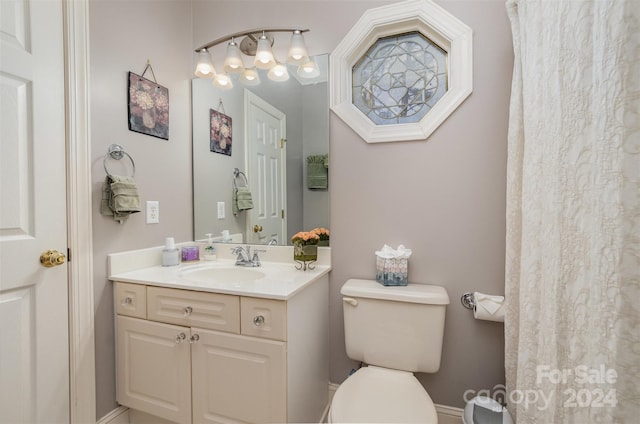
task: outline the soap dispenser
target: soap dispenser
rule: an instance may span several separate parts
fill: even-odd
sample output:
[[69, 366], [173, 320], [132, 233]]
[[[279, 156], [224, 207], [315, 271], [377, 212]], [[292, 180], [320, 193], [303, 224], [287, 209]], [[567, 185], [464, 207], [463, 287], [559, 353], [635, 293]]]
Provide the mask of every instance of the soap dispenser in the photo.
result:
[[165, 240], [165, 246], [162, 252], [162, 266], [174, 266], [179, 265], [180, 261], [179, 249], [176, 247], [175, 242], [173, 237], [167, 237]]
[[211, 233], [206, 233], [207, 239], [207, 243], [204, 249], [204, 252], [203, 259], [208, 260], [216, 260], [217, 258], [214, 247]]

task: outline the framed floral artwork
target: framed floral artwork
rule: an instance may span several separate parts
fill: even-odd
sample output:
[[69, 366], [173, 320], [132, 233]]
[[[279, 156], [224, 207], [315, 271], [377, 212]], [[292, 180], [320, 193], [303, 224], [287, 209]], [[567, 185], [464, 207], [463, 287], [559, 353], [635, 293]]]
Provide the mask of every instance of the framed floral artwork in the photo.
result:
[[159, 85], [155, 82], [133, 73], [129, 71], [128, 86], [128, 120], [129, 130], [145, 134], [167, 140], [169, 139], [169, 96], [168, 89]]
[[225, 114], [212, 109], [210, 109], [210, 151], [231, 156], [232, 152], [232, 118]]

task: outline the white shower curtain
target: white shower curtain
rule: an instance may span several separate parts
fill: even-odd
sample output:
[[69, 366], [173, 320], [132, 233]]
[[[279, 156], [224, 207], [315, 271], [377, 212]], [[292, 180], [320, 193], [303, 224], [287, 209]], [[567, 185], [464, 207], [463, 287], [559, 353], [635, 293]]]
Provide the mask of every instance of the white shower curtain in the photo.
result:
[[512, 27], [515, 58], [510, 115], [508, 158], [506, 283], [507, 315], [505, 320], [507, 405], [519, 423], [635, 423], [640, 421], [640, 0], [508, 0], [507, 7]]

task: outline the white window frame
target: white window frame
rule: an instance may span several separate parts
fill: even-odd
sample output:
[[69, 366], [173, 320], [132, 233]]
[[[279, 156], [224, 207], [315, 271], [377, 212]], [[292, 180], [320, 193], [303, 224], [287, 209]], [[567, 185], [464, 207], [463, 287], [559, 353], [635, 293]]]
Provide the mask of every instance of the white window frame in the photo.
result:
[[[455, 110], [471, 93], [473, 88], [472, 29], [431, 0], [410, 0], [373, 9], [367, 10], [333, 52], [330, 57], [330, 104], [333, 111], [368, 143], [420, 140], [427, 139]], [[378, 39], [401, 34], [417, 31], [447, 52], [448, 82], [448, 91], [418, 123], [379, 125], [375, 124], [352, 103], [352, 68]]]

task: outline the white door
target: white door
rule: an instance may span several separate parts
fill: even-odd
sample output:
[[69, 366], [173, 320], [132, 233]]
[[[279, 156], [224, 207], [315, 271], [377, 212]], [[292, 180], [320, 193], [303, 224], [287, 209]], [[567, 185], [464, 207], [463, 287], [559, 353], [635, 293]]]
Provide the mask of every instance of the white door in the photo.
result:
[[40, 254], [51, 248], [67, 254], [65, 151], [64, 78], [62, 13], [62, 1], [37, 1], [1, 0], [0, 5], [0, 354], [0, 423], [69, 423], [68, 283], [67, 263], [45, 268], [40, 262]]
[[265, 244], [273, 240], [279, 245], [286, 244], [286, 188], [286, 118], [285, 114], [251, 92], [245, 89], [245, 124], [247, 164], [248, 175], [254, 206], [247, 214], [247, 243]]

